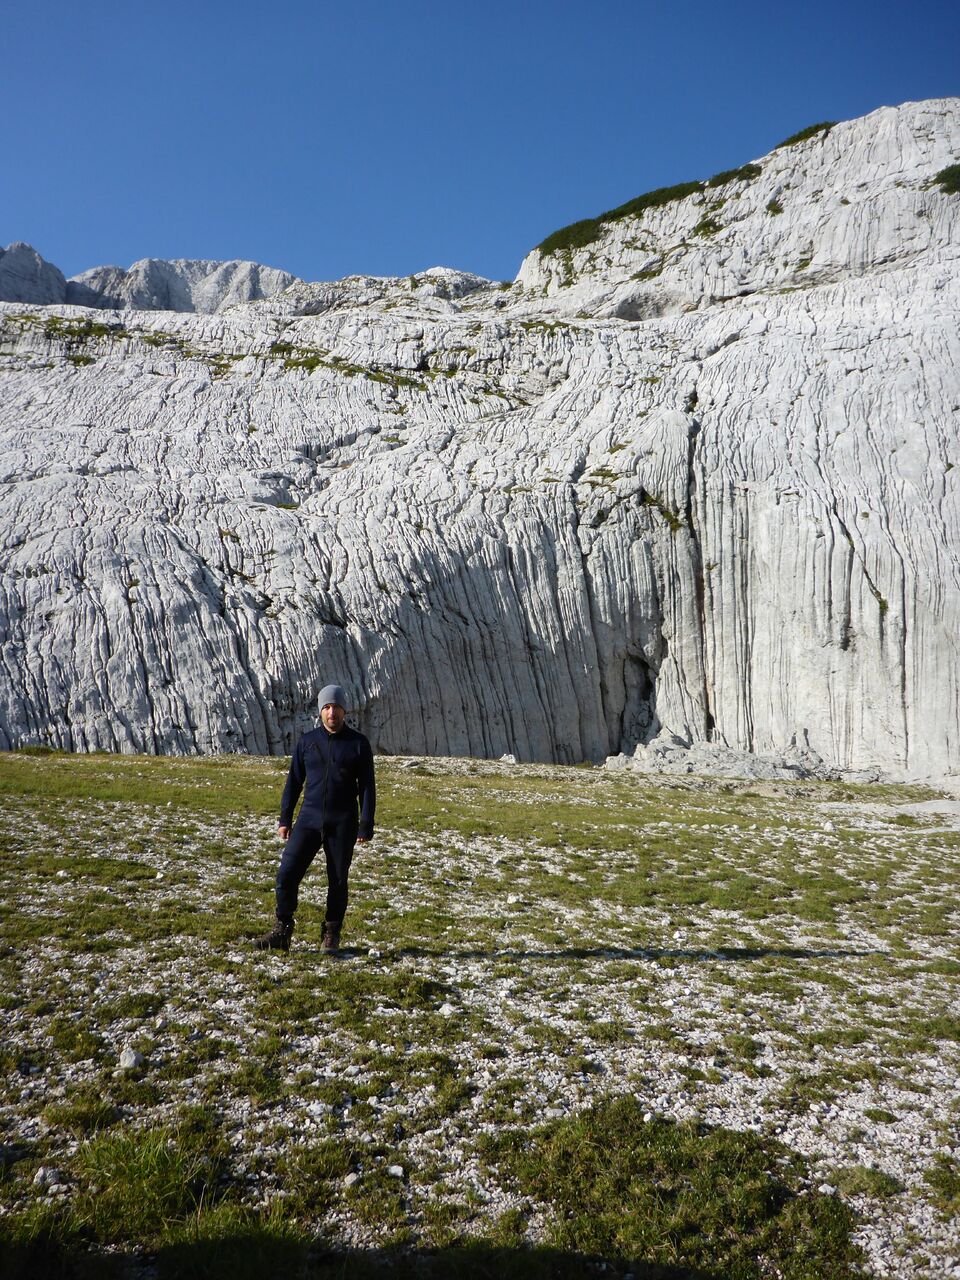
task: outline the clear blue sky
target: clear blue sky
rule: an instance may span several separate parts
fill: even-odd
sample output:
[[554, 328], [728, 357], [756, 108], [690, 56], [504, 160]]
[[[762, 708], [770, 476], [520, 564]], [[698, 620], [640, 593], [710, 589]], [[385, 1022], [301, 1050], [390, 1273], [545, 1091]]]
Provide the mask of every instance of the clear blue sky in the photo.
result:
[[511, 279], [528, 249], [559, 226], [617, 205], [651, 188], [701, 177], [744, 163], [810, 123], [859, 116], [884, 104], [960, 94], [960, 3], [956, 0], [805, 0], [804, 4], [749, 0], [497, 0], [467, 5], [453, 0], [275, 0], [171, 0], [146, 6], [123, 0], [27, 0], [0, 11], [0, 91], [4, 120], [0, 173], [0, 245], [25, 239], [69, 275], [96, 265], [129, 263], [147, 256], [256, 260], [310, 279], [332, 279], [351, 273], [404, 274], [442, 264]]

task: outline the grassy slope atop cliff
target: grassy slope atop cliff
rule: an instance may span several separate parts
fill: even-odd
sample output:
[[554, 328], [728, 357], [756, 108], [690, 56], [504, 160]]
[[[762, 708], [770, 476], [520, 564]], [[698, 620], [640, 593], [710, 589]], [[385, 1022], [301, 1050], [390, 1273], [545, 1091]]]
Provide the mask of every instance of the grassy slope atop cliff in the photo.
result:
[[[960, 1031], [955, 913], [960, 837], [950, 804], [920, 790], [635, 779], [598, 770], [522, 767], [467, 761], [380, 761], [379, 835], [355, 862], [343, 961], [321, 957], [322, 873], [306, 879], [294, 950], [287, 956], [257, 954], [248, 940], [270, 921], [282, 761], [43, 755], [0, 755], [2, 1034], [0, 1245], [7, 1270], [60, 1266], [63, 1274], [144, 1274], [148, 1256], [161, 1275], [258, 1275], [282, 1265], [294, 1275], [363, 1275], [389, 1262], [392, 1275], [591, 1274], [605, 1260], [608, 1275], [843, 1277], [863, 1258], [898, 1275], [939, 1275], [955, 1246], [960, 1187]], [[126, 1045], [145, 1055], [141, 1069], [118, 1069]]]

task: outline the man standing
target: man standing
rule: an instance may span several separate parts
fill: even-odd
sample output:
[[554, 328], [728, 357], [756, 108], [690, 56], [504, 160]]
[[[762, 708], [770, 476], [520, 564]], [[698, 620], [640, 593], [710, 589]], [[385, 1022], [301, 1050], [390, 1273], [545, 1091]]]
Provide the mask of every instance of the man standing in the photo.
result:
[[[257, 948], [289, 950], [300, 883], [319, 849], [324, 850], [328, 883], [325, 921], [321, 949], [336, 955], [348, 897], [348, 876], [355, 844], [366, 844], [373, 836], [375, 805], [375, 781], [372, 749], [367, 737], [345, 724], [346, 695], [340, 685], [327, 685], [318, 696], [322, 726], [305, 734], [296, 745], [282, 798], [278, 834], [285, 843], [276, 880], [276, 923], [272, 931], [257, 939]], [[305, 796], [295, 826], [292, 817], [302, 790]]]

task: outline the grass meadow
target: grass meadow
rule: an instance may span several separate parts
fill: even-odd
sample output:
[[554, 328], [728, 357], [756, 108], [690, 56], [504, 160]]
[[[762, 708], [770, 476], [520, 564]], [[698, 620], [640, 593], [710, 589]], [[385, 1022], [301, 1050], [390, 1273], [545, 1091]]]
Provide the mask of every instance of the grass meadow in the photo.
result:
[[277, 809], [287, 761], [241, 757], [177, 759], [19, 751], [0, 755], [0, 1265], [4, 1276], [118, 1277], [614, 1277], [638, 1280], [837, 1280], [864, 1275], [942, 1278], [960, 1265], [960, 958], [957, 951], [960, 805], [930, 788], [645, 778], [601, 770], [420, 759], [378, 760], [378, 835], [355, 859], [341, 959], [322, 956], [323, 868], [307, 876], [290, 955], [256, 952], [251, 940], [271, 924]]

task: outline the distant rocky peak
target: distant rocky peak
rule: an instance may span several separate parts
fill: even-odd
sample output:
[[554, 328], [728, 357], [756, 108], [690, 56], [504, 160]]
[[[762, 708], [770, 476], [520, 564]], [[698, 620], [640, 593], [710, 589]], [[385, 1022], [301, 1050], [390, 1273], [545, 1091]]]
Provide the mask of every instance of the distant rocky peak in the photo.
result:
[[279, 300], [283, 294], [282, 309], [303, 314], [316, 314], [349, 306], [413, 303], [434, 311], [455, 310], [463, 298], [504, 287], [474, 273], [438, 266], [397, 278], [356, 274], [337, 281], [308, 283], [290, 273], [250, 261], [143, 258], [127, 268], [114, 265], [97, 266], [67, 279], [30, 246], [18, 241], [0, 252], [0, 300], [38, 305], [73, 305], [104, 309], [213, 314], [239, 304]]
[[66, 299], [66, 282], [64, 276], [56, 267], [49, 263], [30, 245], [19, 241], [10, 244], [6, 250], [0, 249], [0, 301], [20, 302], [38, 305], [49, 305], [62, 304]]
[[74, 298], [67, 298], [80, 304], [122, 309], [159, 310], [212, 314], [232, 305], [274, 297], [299, 279], [290, 273], [249, 261], [167, 260], [148, 258], [135, 263], [127, 270], [116, 267], [97, 267], [80, 274], [68, 282], [68, 296], [73, 285]]
[[75, 305], [106, 309], [132, 309], [211, 314], [236, 304], [272, 298], [299, 280], [294, 274], [253, 262], [243, 261], [141, 259], [128, 269], [117, 266], [98, 266], [68, 279], [30, 245], [16, 241], [0, 252], [0, 301], [20, 302], [35, 305]]

